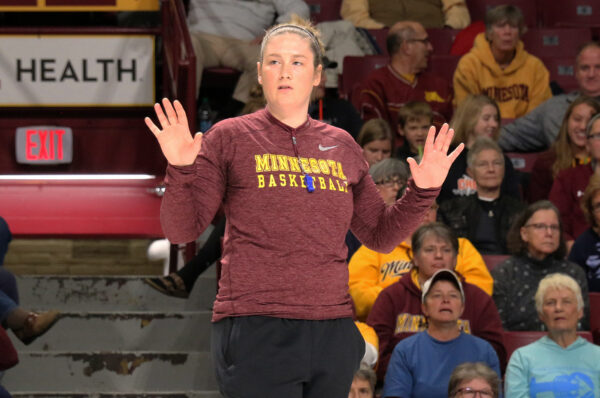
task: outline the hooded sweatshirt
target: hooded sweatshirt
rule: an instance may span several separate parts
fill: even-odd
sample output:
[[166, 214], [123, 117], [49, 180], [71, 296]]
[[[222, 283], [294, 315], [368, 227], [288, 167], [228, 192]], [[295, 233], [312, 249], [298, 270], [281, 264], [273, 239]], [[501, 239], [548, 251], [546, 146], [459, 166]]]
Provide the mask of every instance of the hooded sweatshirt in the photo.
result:
[[[374, 328], [379, 338], [379, 364], [377, 370], [378, 378], [383, 379], [394, 348], [398, 342], [418, 332], [425, 331], [427, 324], [426, 319], [421, 310], [421, 296], [422, 292], [418, 284], [415, 269], [411, 272], [403, 275], [399, 281], [384, 289], [375, 302], [367, 320], [367, 324]], [[504, 369], [506, 352], [503, 345], [502, 324], [497, 309], [491, 297], [478, 287], [463, 281], [463, 286], [465, 297], [465, 306], [464, 311], [458, 322], [462, 331], [472, 334], [489, 342], [495, 350], [501, 363], [501, 368]]]
[[501, 117], [512, 119], [523, 116], [551, 97], [551, 92], [549, 84], [549, 73], [541, 60], [525, 51], [523, 43], [519, 40], [514, 58], [506, 68], [502, 69], [493, 57], [489, 42], [485, 37], [485, 33], [481, 33], [476, 37], [473, 48], [459, 60], [453, 79], [454, 89], [454, 101], [457, 106], [470, 94], [484, 94], [496, 101], [500, 109]]
[[[357, 318], [361, 320], [366, 319], [377, 297], [382, 290], [399, 280], [401, 276], [408, 272], [411, 268], [412, 251], [409, 242], [403, 242], [391, 252], [387, 254], [376, 252], [364, 246], [360, 247], [349, 262], [349, 291], [353, 301]], [[469, 240], [459, 237], [459, 247], [455, 270], [465, 277], [466, 281], [479, 287], [491, 296], [493, 285], [493, 280], [482, 257]]]
[[568, 348], [563, 348], [547, 336], [545, 336], [533, 343], [518, 349], [511, 355], [505, 378], [505, 396], [510, 398], [549, 397], [600, 397], [600, 347], [589, 342], [579, 336]]

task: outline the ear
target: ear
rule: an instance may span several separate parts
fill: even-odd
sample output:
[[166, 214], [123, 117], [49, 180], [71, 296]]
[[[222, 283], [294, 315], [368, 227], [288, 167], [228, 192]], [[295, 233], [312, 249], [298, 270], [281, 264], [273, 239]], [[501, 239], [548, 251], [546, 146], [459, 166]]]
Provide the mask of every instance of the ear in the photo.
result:
[[459, 313], [459, 318], [463, 315], [465, 307], [465, 305], [464, 300], [461, 305], [460, 314]]
[[261, 67], [261, 63], [259, 62], [257, 62], [257, 76], [258, 82], [261, 86], [262, 84]]
[[583, 309], [583, 308], [579, 310], [578, 313], [578, 320], [581, 320], [582, 319], [584, 314]]
[[521, 227], [520, 230], [521, 239], [525, 242], [529, 242], [528, 241], [526, 234], [526, 229], [525, 227]]
[[319, 85], [321, 81], [321, 77], [323, 72], [323, 67], [322, 65], [318, 65], [315, 71], [315, 77], [313, 82], [313, 86], [315, 86], [315, 87]]
[[397, 128], [397, 132], [400, 136], [404, 137], [405, 135], [403, 127], [399, 124], [398, 124]]
[[426, 316], [424, 317], [429, 317], [429, 315], [426, 304], [422, 300], [421, 305], [421, 309], [422, 313]]

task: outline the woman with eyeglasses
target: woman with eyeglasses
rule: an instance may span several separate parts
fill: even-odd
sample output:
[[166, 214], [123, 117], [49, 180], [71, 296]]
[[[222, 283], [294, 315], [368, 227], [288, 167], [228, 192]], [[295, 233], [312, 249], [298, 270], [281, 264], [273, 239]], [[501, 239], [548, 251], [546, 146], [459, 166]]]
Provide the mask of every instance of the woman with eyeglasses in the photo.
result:
[[590, 292], [600, 292], [600, 175], [594, 175], [590, 180], [582, 198], [582, 210], [591, 227], [589, 228], [576, 239], [569, 254], [569, 260], [577, 264], [583, 268], [586, 273], [588, 282], [588, 287]]
[[587, 186], [592, 175], [599, 170], [600, 160], [600, 114], [596, 114], [589, 121], [586, 130], [586, 144], [591, 160], [588, 164], [583, 164], [576, 167], [567, 169], [559, 173], [554, 182], [549, 196], [549, 200], [554, 203], [560, 212], [563, 226], [564, 237], [567, 242], [567, 251], [570, 249], [575, 239], [585, 231], [589, 226], [581, 207], [581, 198]]
[[535, 294], [535, 306], [537, 314], [544, 324], [547, 331], [547, 335], [530, 344], [517, 349], [512, 354], [505, 375], [505, 398], [557, 397], [600, 397], [600, 347], [577, 335], [577, 326], [584, 313], [584, 306], [587, 308], [579, 283], [569, 276], [561, 273], [555, 273], [547, 276], [541, 280]]
[[[589, 309], [587, 280], [583, 269], [577, 265], [565, 259], [565, 244], [561, 230], [561, 220], [559, 211], [551, 202], [544, 200], [532, 204], [515, 220], [507, 236], [508, 246], [512, 256], [494, 268], [491, 272], [494, 279], [494, 286], [493, 297], [499, 312], [505, 330], [543, 330], [544, 327], [533, 304], [535, 294], [539, 281], [548, 274], [560, 272], [572, 276], [580, 285], [587, 308]], [[589, 330], [589, 317], [587, 313], [581, 320], [580, 330]]]
[[486, 364], [482, 362], [466, 362], [456, 367], [452, 373], [448, 386], [448, 398], [498, 398], [499, 394], [501, 381], [497, 373]]

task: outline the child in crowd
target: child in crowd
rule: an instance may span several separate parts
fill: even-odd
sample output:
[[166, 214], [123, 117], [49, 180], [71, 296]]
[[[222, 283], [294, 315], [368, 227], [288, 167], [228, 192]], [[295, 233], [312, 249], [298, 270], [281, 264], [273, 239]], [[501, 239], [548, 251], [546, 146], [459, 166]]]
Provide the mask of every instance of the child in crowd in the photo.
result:
[[412, 157], [418, 160], [422, 155], [424, 145], [428, 130], [433, 123], [433, 113], [431, 108], [426, 102], [416, 101], [412, 101], [407, 103], [400, 109], [399, 113], [397, 130], [399, 136], [403, 137], [404, 143], [396, 152], [396, 157], [405, 161], [408, 157]]

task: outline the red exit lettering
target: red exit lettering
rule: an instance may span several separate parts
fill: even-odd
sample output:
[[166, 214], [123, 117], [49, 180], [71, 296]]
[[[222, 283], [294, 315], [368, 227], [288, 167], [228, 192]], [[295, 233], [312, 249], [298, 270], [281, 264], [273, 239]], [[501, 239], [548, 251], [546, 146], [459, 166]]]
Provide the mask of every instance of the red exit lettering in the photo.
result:
[[26, 131], [26, 159], [30, 161], [43, 160], [63, 160], [63, 135], [65, 134], [65, 130], [61, 129], [53, 130], [36, 130], [30, 129]]

